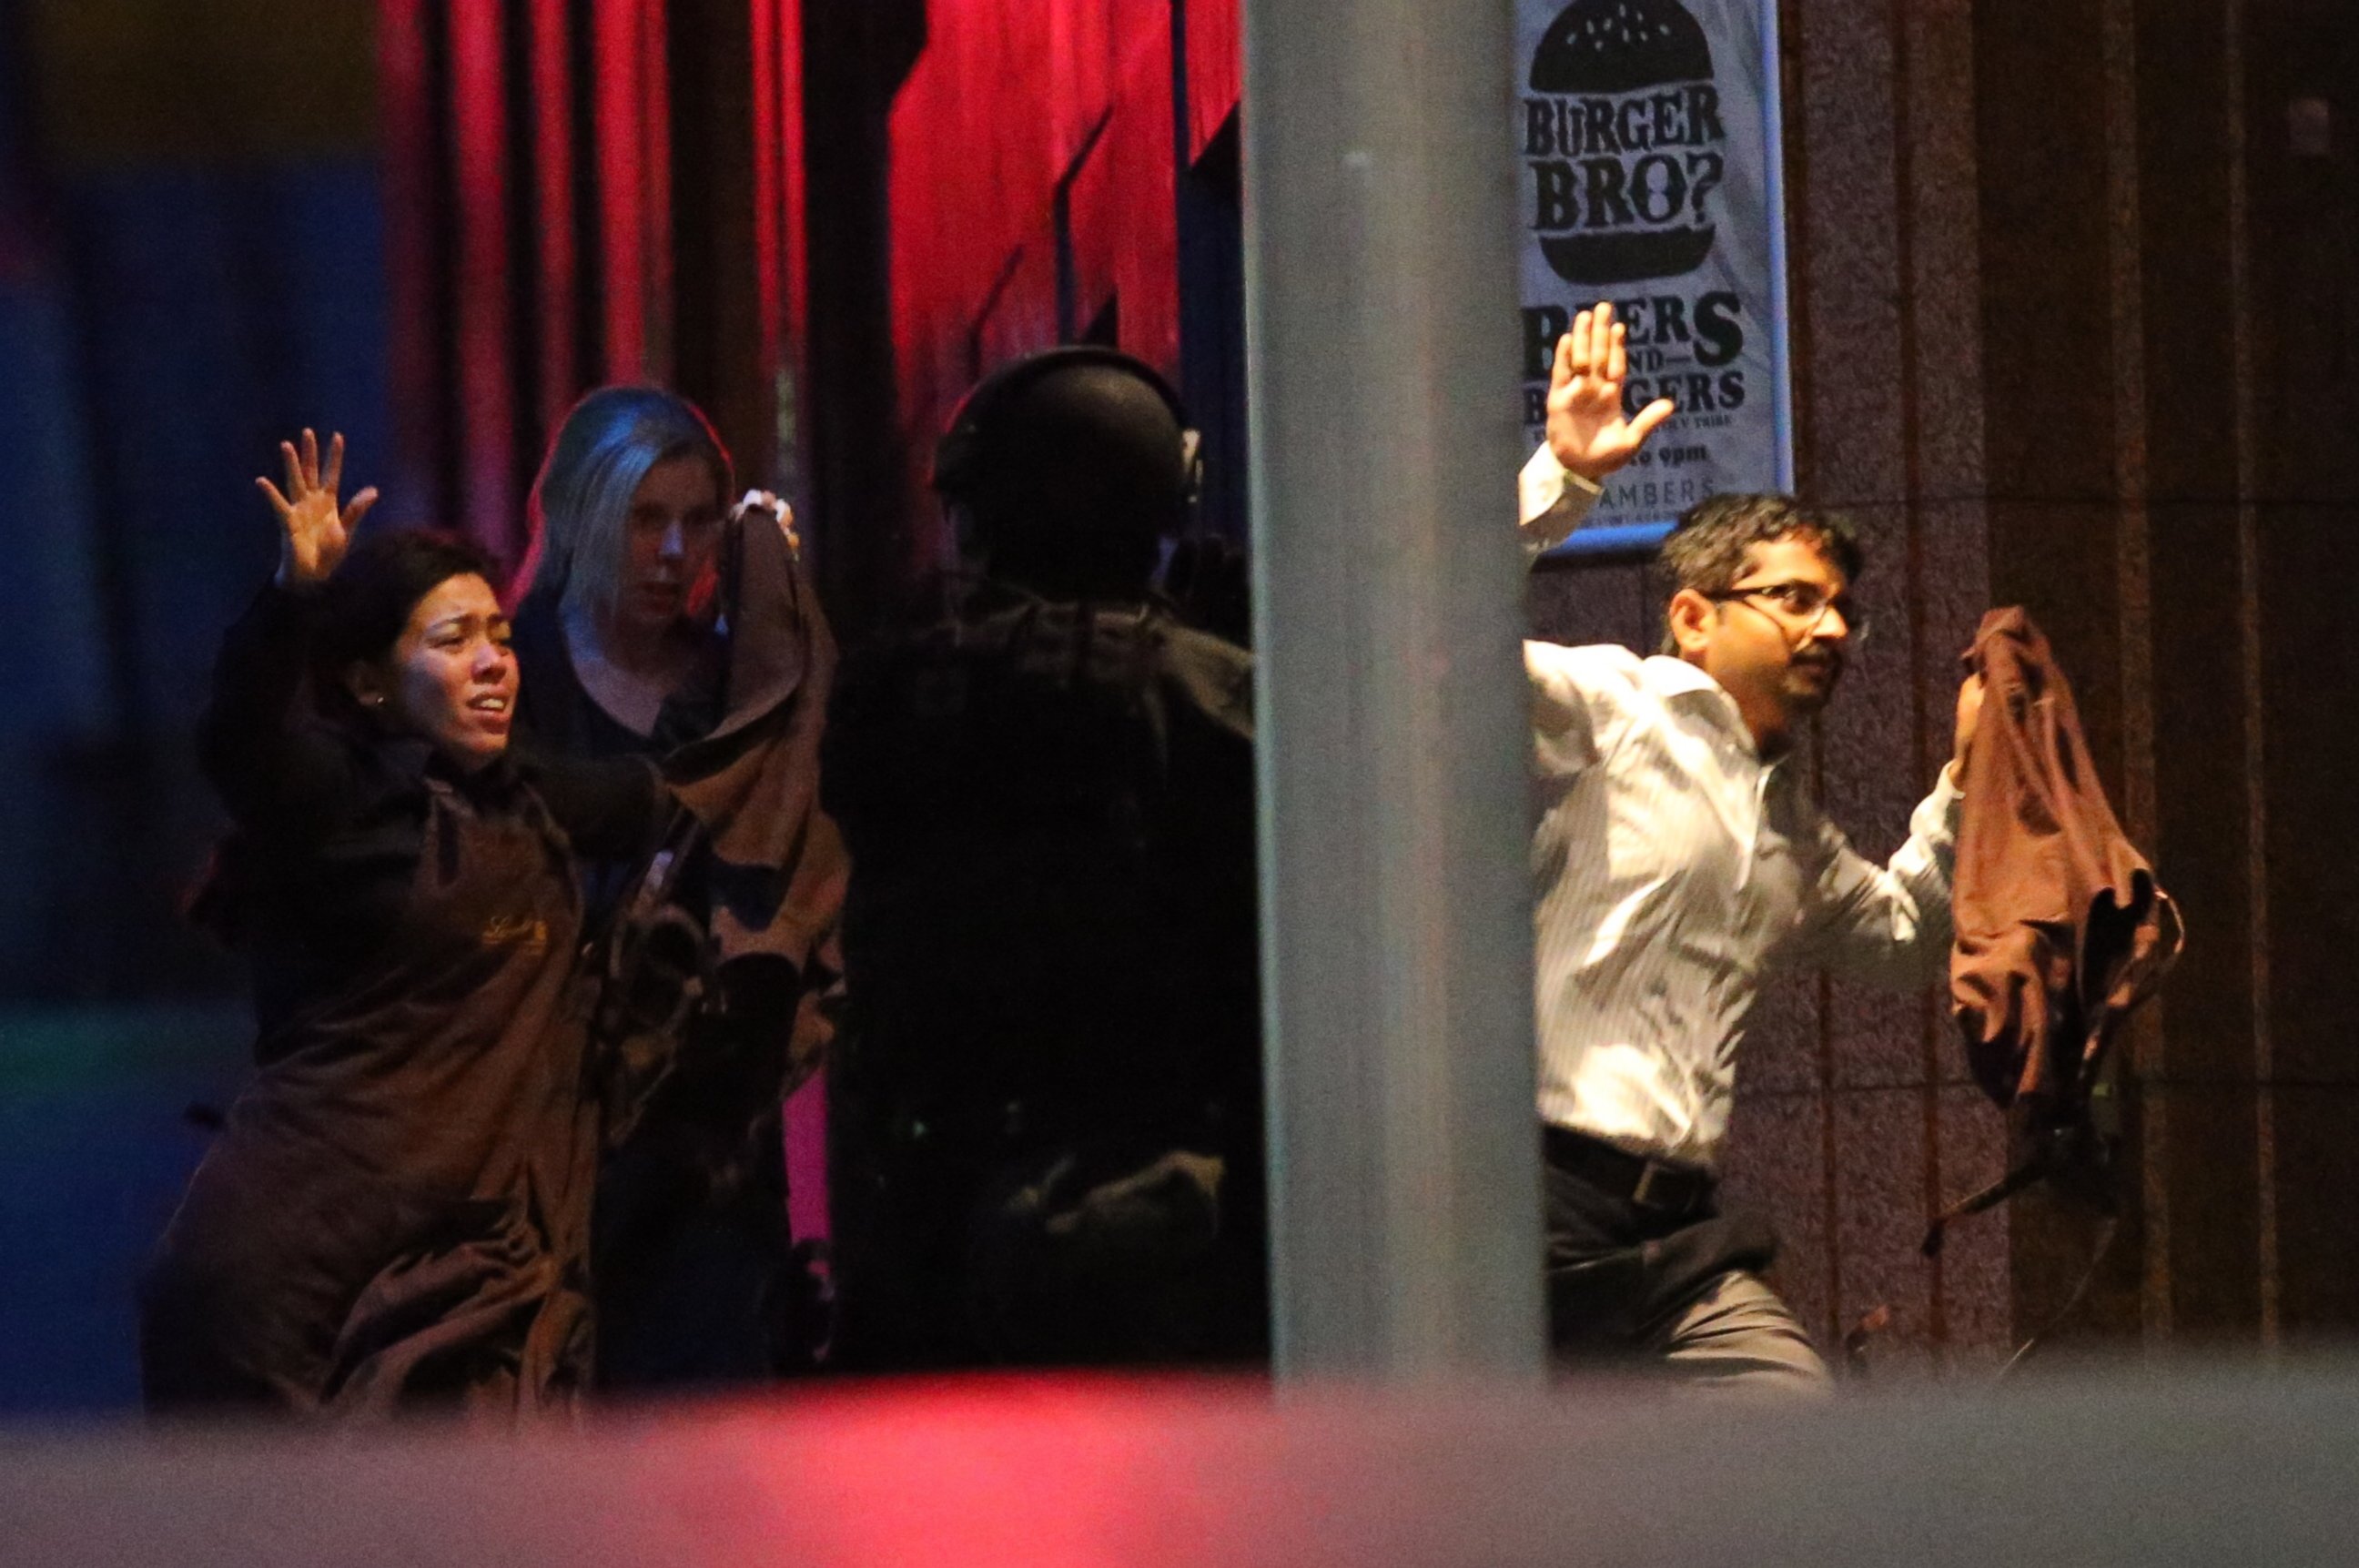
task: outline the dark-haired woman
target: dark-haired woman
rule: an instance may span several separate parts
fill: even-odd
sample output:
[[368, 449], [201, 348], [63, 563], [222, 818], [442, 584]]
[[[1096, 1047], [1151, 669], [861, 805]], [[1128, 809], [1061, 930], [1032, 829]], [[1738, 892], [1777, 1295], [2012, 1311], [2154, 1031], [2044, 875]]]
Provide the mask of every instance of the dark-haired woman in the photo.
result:
[[[560, 428], [533, 491], [534, 560], [516, 627], [526, 687], [519, 730], [549, 755], [658, 759], [686, 810], [667, 833], [663, 896], [652, 898], [642, 863], [585, 866], [594, 930], [612, 927], [603, 1020], [629, 1037], [625, 1053], [649, 1095], [643, 1120], [610, 1158], [600, 1190], [596, 1260], [601, 1383], [614, 1388], [758, 1379], [795, 1367], [809, 1351], [805, 1283], [790, 1251], [779, 1113], [782, 1097], [815, 1068], [830, 1029], [828, 1004], [840, 971], [833, 942], [846, 866], [833, 826], [818, 807], [818, 750], [836, 652], [785, 508], [760, 496], [731, 508], [731, 460], [695, 406], [660, 387], [611, 386], [585, 396]], [[631, 957], [667, 945], [663, 963]]]
[[507, 755], [518, 671], [484, 557], [461, 539], [420, 532], [383, 532], [346, 548], [374, 491], [338, 509], [341, 438], [321, 456], [310, 432], [286, 448], [286, 492], [263, 482], [285, 534], [278, 573], [226, 637], [201, 735], [201, 760], [236, 823], [203, 905], [251, 954], [260, 1073], [234, 1105], [165, 1236], [143, 1296], [142, 1368], [151, 1409], [253, 1407], [342, 1414], [430, 1404], [516, 1412], [563, 1401], [582, 1383], [592, 1340], [584, 1276], [603, 1102], [572, 985], [582, 912], [570, 852], [613, 853], [642, 842], [660, 790], [645, 766], [530, 775]]

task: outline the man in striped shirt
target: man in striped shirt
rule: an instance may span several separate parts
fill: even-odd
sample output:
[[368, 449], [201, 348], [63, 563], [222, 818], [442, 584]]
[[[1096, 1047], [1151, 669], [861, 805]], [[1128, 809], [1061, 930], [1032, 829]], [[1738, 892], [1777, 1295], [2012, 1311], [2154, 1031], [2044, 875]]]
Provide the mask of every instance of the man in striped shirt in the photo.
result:
[[[1670, 593], [1662, 655], [1527, 642], [1538, 800], [1535, 844], [1538, 1098], [1546, 1153], [1550, 1334], [1560, 1359], [1658, 1359], [1683, 1379], [1708, 1384], [1822, 1388], [1828, 1373], [1796, 1319], [1758, 1276], [1776, 1248], [1766, 1225], [1718, 1213], [1713, 1182], [1747, 1017], [1769, 969], [1818, 964], [1898, 987], [1923, 986], [1941, 975], [1951, 942], [1950, 885], [1959, 801], [1955, 759], [1912, 817], [1910, 839], [1885, 867], [1867, 862], [1817, 810], [1788, 759], [1799, 727], [1830, 700], [1864, 631], [1847, 591], [1863, 566], [1859, 541], [1847, 520], [1775, 495], [1719, 495], [1689, 511], [1662, 550]], [[1606, 304], [1582, 313], [1559, 346], [1548, 406], [1547, 440], [1521, 475], [1523, 532], [1534, 552], [1563, 539], [1672, 408], [1663, 401], [1625, 418], [1624, 328]], [[1962, 690], [1954, 740], [1961, 759], [1978, 717], [1980, 689]]]

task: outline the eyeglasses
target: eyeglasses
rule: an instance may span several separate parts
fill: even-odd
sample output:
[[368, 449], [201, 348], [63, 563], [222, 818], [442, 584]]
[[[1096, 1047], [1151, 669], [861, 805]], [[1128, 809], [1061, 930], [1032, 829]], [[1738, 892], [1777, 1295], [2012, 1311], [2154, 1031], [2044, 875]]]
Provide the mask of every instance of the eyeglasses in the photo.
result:
[[1865, 644], [1869, 637], [1870, 625], [1848, 594], [1831, 594], [1820, 585], [1803, 582], [1787, 582], [1702, 593], [1702, 596], [1716, 603], [1741, 602], [1772, 615], [1782, 625], [1795, 627], [1805, 637], [1818, 630], [1830, 612], [1841, 617], [1853, 645]]

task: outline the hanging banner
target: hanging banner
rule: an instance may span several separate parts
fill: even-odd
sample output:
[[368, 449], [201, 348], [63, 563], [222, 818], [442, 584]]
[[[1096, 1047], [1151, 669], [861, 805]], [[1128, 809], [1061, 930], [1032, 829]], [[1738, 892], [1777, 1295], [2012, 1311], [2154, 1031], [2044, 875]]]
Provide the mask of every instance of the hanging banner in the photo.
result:
[[1524, 233], [1521, 277], [1527, 436], [1540, 441], [1553, 348], [1579, 310], [1610, 299], [1629, 331], [1628, 409], [1668, 397], [1680, 410], [1619, 474], [1567, 550], [1625, 549], [1651, 542], [1684, 510], [1712, 494], [1792, 488], [1775, 0], [1519, 0], [1517, 125]]

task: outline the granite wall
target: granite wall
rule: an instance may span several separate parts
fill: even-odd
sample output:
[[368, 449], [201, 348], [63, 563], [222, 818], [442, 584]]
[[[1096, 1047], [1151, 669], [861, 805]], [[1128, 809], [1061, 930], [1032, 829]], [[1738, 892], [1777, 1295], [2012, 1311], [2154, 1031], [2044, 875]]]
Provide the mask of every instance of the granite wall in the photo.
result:
[[[2260, 1345], [2347, 1334], [2359, 1322], [2359, 1234], [2346, 1193], [2359, 1187], [2359, 1140], [2339, 1135], [2359, 1093], [2350, 893], [2359, 828], [2345, 702], [2359, 649], [2359, 621], [2342, 608], [2359, 490], [2359, 161], [2353, 153], [2359, 13], [2327, 0], [1789, 0], [1783, 5], [1799, 490], [1860, 521], [1874, 564], [1857, 590], [1877, 629], [1805, 756], [1828, 809], [1872, 855], [1888, 854], [1948, 749], [1957, 656], [1986, 603], [2028, 606], [2072, 674], [2100, 770], [2124, 822], [2186, 908], [2193, 942], [2167, 994], [2129, 1040], [2124, 1221], [2093, 1289], [2057, 1330], [2056, 1345]], [[1777, 1283], [1831, 1346], [1879, 1306], [1891, 1312], [1863, 1355], [1875, 1374], [1977, 1373], [2064, 1307], [2097, 1238], [2093, 1221], [2039, 1195], [1960, 1226], [1939, 1261], [1917, 1252], [1929, 1214], [2003, 1168], [2000, 1116], [1971, 1087], [1939, 996], [1892, 996], [1812, 976], [1784, 981], [1767, 998], [1744, 1064], [1728, 1184], [1774, 1214], [1787, 1240]], [[1636, 567], [1561, 571], [1534, 580], [1532, 615], [1540, 636], [1654, 643], [1651, 593]]]

